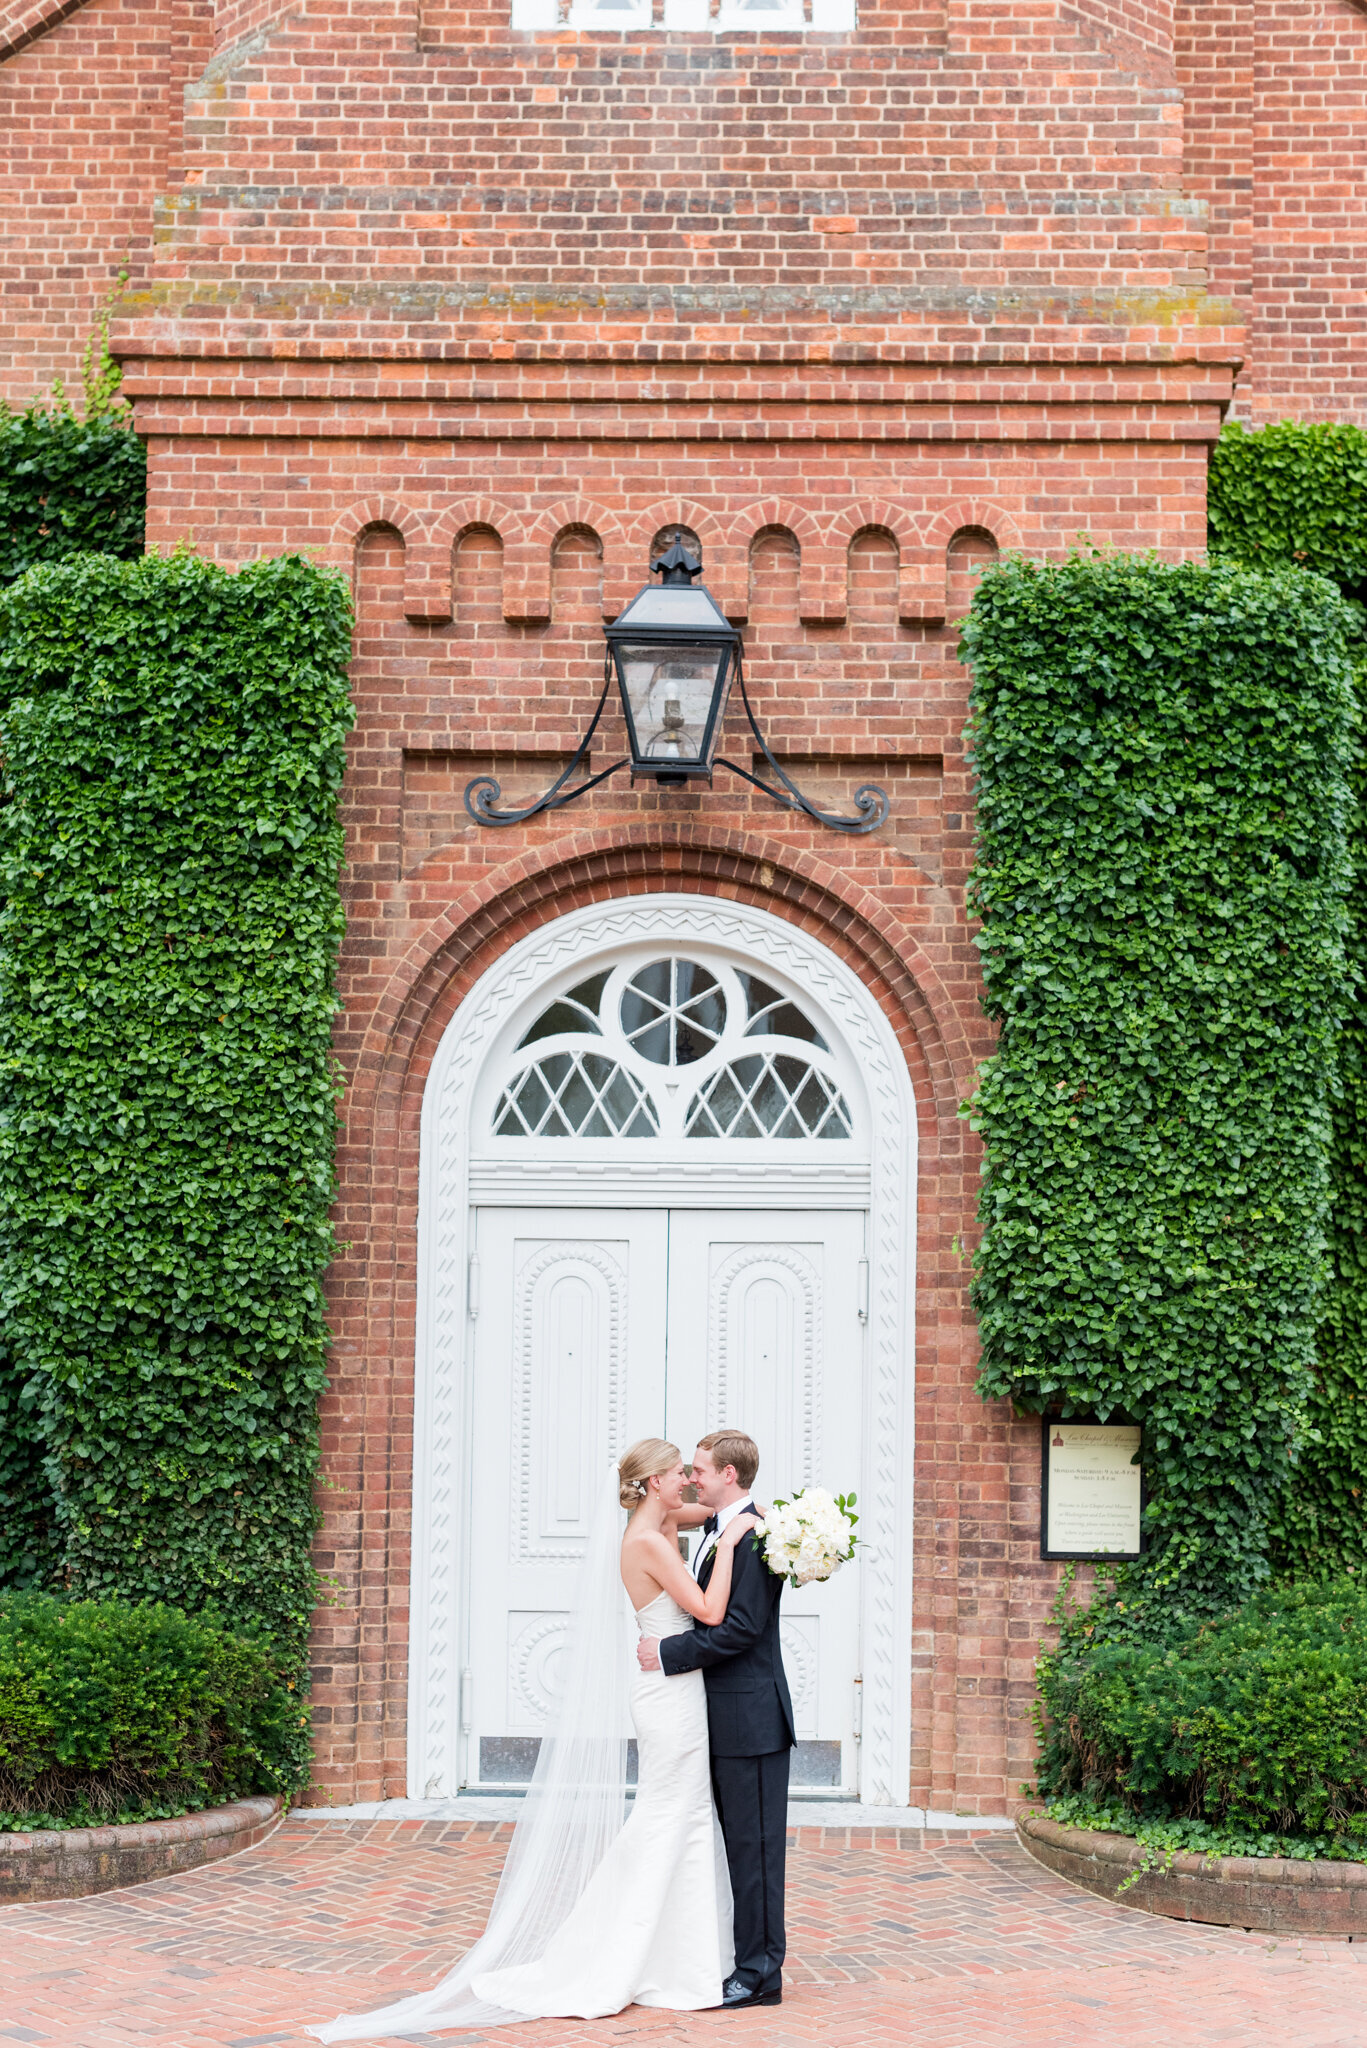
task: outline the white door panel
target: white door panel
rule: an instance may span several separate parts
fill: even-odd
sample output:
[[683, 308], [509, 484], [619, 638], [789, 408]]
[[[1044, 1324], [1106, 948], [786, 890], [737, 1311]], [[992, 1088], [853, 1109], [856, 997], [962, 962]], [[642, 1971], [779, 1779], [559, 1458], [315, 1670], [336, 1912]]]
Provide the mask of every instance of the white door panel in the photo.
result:
[[[482, 1300], [474, 1337], [473, 1447], [464, 1782], [525, 1783], [556, 1695], [573, 1582], [592, 1514], [595, 1483], [612, 1448], [655, 1433], [673, 1438], [688, 1458], [701, 1434], [729, 1424], [753, 1434], [765, 1459], [757, 1490], [763, 1500], [817, 1482], [844, 1491], [859, 1486], [863, 1361], [857, 1285], [865, 1219], [857, 1212], [480, 1209], [476, 1222]], [[782, 1637], [798, 1727], [797, 1783], [853, 1790], [859, 1781], [852, 1705], [858, 1665], [857, 1568], [818, 1588], [784, 1594]]]
[[[815, 1483], [837, 1492], [859, 1491], [863, 1417], [863, 1327], [859, 1315], [859, 1264], [864, 1255], [864, 1215], [857, 1212], [714, 1211], [673, 1213], [670, 1232], [668, 1430], [688, 1456], [700, 1435], [727, 1426], [743, 1429], [759, 1443], [763, 1461], [755, 1490], [763, 1503]], [[783, 1650], [801, 1744], [794, 1771], [795, 1783], [854, 1791], [859, 1780], [854, 1681], [859, 1673], [859, 1572], [854, 1565], [823, 1585], [783, 1593]]]
[[464, 1782], [526, 1782], [541, 1730], [556, 1699], [559, 1662], [577, 1568], [594, 1512], [596, 1489], [612, 1448], [658, 1430], [663, 1410], [667, 1220], [664, 1212], [481, 1210], [476, 1219], [482, 1298], [474, 1336], [470, 1557]]

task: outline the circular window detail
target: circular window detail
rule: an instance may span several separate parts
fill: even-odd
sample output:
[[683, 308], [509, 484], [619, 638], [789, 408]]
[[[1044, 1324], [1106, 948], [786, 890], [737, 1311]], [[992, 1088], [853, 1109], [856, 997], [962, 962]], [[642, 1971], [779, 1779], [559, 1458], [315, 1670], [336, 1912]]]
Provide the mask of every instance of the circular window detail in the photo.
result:
[[620, 1009], [622, 1031], [635, 1052], [655, 1064], [674, 1067], [696, 1063], [712, 1051], [725, 1029], [727, 1010], [725, 994], [716, 976], [703, 963], [681, 958], [654, 961], [634, 975], [623, 992]]
[[494, 1115], [494, 1134], [501, 1137], [560, 1138], [654, 1137], [659, 1131], [652, 1105], [637, 1081], [611, 1060], [598, 1053], [561, 1051], [547, 1055], [506, 1086]]
[[853, 1127], [846, 1102], [834, 1082], [802, 1059], [787, 1054], [767, 1053], [746, 1056], [730, 1063], [704, 1085], [690, 1107], [684, 1134], [691, 1138], [847, 1139]]

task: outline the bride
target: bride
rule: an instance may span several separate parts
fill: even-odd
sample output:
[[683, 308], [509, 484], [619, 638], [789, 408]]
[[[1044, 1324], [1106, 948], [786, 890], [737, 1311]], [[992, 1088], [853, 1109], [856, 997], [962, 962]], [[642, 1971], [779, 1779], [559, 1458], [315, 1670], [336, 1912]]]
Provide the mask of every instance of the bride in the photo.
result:
[[[624, 1621], [624, 1588], [640, 1635], [663, 1637], [722, 1620], [729, 1602], [735, 1548], [758, 1521], [750, 1514], [735, 1516], [720, 1537], [709, 1586], [703, 1592], [679, 1556], [678, 1530], [700, 1524], [706, 1513], [683, 1502], [687, 1476], [678, 1448], [653, 1437], [635, 1444], [610, 1472], [580, 1573], [559, 1712], [546, 1737], [483, 1937], [441, 1984], [388, 2007], [306, 2029], [324, 2042], [364, 2039], [421, 2028], [491, 2026], [537, 2017], [601, 2017], [635, 2004], [681, 2010], [718, 2006], [733, 1965], [730, 1882], [711, 1786], [706, 1702], [701, 1670], [671, 1676], [638, 1668]], [[626, 1811], [626, 1708], [638, 1742], [639, 1782], [629, 1817]], [[622, 1535], [621, 1508], [631, 1515]]]

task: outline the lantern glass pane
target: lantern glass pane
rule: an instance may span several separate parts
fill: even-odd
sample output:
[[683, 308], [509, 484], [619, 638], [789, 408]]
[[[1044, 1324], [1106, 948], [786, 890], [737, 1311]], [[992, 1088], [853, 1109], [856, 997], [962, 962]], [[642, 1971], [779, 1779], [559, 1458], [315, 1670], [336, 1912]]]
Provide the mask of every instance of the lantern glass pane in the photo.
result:
[[709, 731], [710, 714], [723, 661], [729, 666], [729, 648], [723, 652], [715, 645], [680, 643], [670, 645], [625, 643], [618, 647], [617, 659], [634, 731], [637, 759], [667, 767], [671, 762], [695, 763], [703, 759]]

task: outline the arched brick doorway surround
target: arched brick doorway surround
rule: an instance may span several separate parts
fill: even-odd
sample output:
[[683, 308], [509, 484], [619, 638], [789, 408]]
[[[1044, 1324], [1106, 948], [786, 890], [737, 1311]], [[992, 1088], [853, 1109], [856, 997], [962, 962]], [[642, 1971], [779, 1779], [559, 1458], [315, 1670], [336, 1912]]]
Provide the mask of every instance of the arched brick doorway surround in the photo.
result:
[[670, 891], [758, 909], [804, 931], [855, 975], [884, 1016], [909, 1074], [917, 1120], [916, 1257], [917, 1397], [916, 1574], [912, 1589], [911, 1792], [924, 1799], [956, 1750], [955, 1629], [937, 1622], [934, 1580], [955, 1571], [955, 1529], [936, 1508], [947, 1475], [935, 1466], [938, 1417], [972, 1376], [963, 1262], [950, 1243], [968, 1221], [974, 1145], [957, 1112], [982, 1049], [970, 1039], [956, 982], [971, 986], [973, 958], [935, 960], [878, 900], [824, 860], [760, 836], [657, 827], [607, 840], [588, 831], [522, 859], [511, 883], [466, 892], [432, 920], [364, 1014], [353, 993], [349, 1007], [362, 1029], [341, 1043], [350, 1078], [340, 1159], [339, 1235], [346, 1245], [333, 1273], [334, 1381], [324, 1406], [324, 1526], [318, 1560], [339, 1588], [336, 1606], [319, 1611], [315, 1658], [318, 1798], [336, 1800], [401, 1795], [408, 1787], [407, 1740], [419, 1155], [423, 1094], [442, 1035], [465, 997], [500, 954], [573, 909]]

